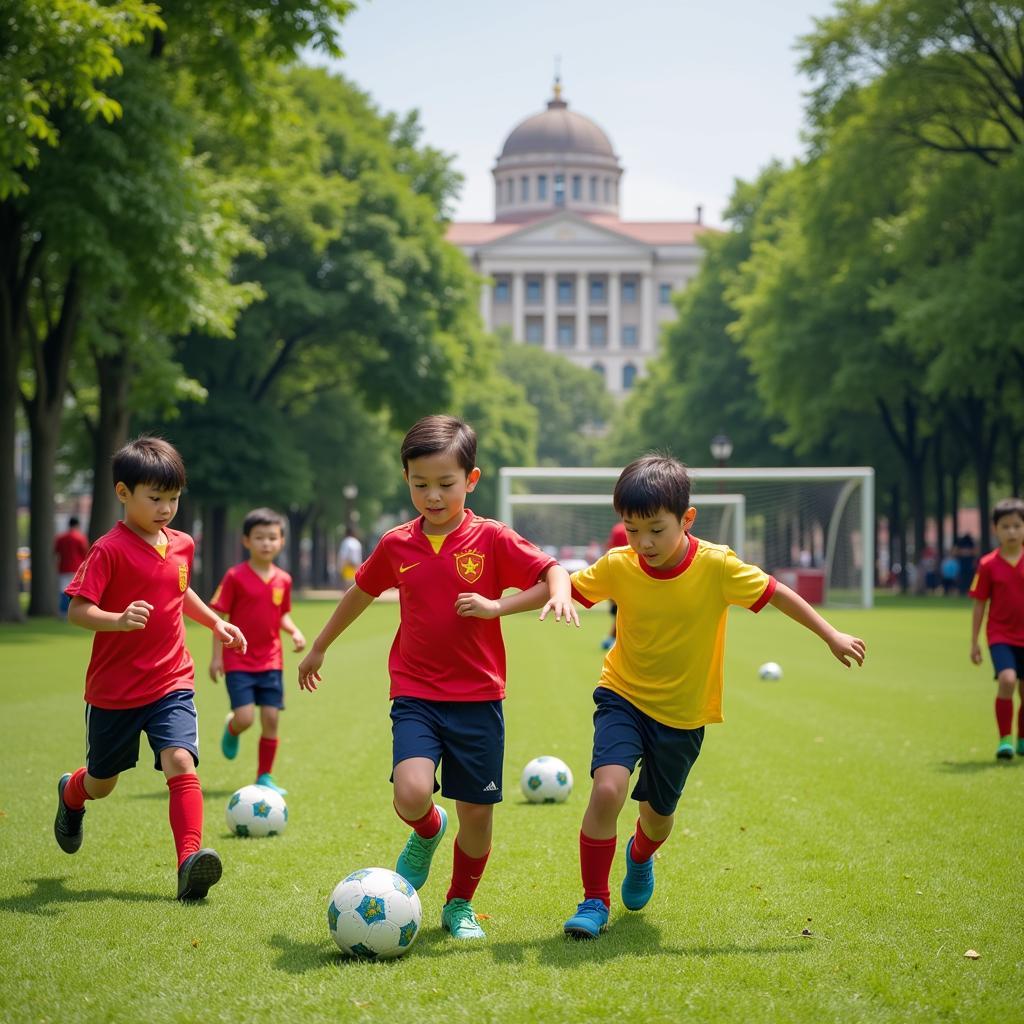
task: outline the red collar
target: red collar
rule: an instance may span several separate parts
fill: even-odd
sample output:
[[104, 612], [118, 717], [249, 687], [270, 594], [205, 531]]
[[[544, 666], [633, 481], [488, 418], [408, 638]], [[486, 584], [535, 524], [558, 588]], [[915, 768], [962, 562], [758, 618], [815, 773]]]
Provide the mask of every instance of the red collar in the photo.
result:
[[676, 578], [686, 571], [694, 559], [699, 543], [698, 539], [692, 535], [686, 534], [689, 541], [688, 550], [682, 561], [672, 569], [662, 570], [648, 566], [642, 555], [637, 554], [639, 564], [642, 570], [649, 576], [655, 579], [664, 580]]

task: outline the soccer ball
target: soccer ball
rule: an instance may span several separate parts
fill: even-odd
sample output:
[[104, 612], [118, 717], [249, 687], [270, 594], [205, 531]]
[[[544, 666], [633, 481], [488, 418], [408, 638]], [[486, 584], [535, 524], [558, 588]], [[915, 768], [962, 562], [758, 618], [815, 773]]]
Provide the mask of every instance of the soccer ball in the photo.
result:
[[777, 681], [781, 680], [783, 674], [781, 666], [774, 662], [766, 662], [759, 667], [758, 672], [759, 678], [764, 681]]
[[242, 787], [232, 795], [227, 804], [226, 813], [227, 826], [234, 835], [245, 837], [261, 837], [278, 835], [284, 831], [288, 818], [288, 811], [283, 797], [272, 789], [253, 784]]
[[338, 883], [328, 903], [327, 916], [331, 936], [344, 954], [364, 959], [389, 959], [405, 955], [418, 935], [422, 912], [420, 900], [415, 888], [404, 878], [389, 868], [372, 867], [355, 871]]
[[533, 803], [560, 803], [566, 801], [572, 791], [573, 783], [573, 774], [569, 767], [561, 760], [552, 756], [540, 756], [530, 761], [523, 770], [520, 783], [522, 791], [527, 800]]

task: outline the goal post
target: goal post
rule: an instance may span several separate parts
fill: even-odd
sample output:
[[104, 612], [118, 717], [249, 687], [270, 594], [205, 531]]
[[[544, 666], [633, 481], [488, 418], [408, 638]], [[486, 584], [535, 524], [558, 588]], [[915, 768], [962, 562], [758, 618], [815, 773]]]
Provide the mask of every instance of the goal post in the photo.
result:
[[[829, 467], [699, 468], [688, 469], [693, 483], [692, 502], [699, 512], [694, 534], [710, 541], [729, 544], [740, 556], [763, 567], [799, 589], [804, 585], [825, 604], [871, 607], [873, 603], [875, 548], [874, 521], [874, 470], [870, 467]], [[596, 541], [602, 544], [616, 518], [611, 505], [612, 490], [622, 470], [610, 467], [503, 467], [499, 472], [499, 518], [536, 543], [564, 558], [592, 558]]]

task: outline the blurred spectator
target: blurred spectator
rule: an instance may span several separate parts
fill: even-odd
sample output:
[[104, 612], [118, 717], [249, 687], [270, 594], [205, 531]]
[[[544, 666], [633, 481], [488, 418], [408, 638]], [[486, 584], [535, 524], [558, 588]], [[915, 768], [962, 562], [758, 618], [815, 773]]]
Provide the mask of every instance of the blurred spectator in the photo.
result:
[[64, 592], [88, 554], [89, 543], [84, 534], [79, 530], [80, 520], [72, 515], [68, 522], [68, 529], [62, 533], [58, 534], [54, 541], [54, 552], [57, 563], [60, 611], [61, 615], [66, 617], [71, 600]]
[[969, 533], [964, 533], [957, 539], [954, 551], [958, 560], [959, 567], [958, 584], [959, 594], [966, 595], [969, 589], [974, 575], [978, 549], [973, 536]]
[[344, 538], [339, 546], [338, 557], [338, 569], [341, 580], [341, 587], [344, 592], [354, 585], [356, 572], [363, 560], [362, 545], [354, 528], [347, 526]]
[[943, 595], [948, 596], [957, 591], [958, 580], [959, 576], [959, 562], [956, 556], [952, 552], [948, 552], [941, 564], [941, 576]]

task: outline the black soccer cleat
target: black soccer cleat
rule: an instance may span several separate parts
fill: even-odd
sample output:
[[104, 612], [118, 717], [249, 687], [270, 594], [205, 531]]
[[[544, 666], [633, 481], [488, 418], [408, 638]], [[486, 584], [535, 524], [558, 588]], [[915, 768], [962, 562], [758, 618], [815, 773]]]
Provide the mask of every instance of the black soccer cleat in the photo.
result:
[[177, 899], [181, 901], [193, 901], [205, 898], [209, 890], [222, 876], [222, 863], [216, 851], [210, 848], [203, 848], [188, 857], [178, 868], [178, 888]]
[[66, 786], [72, 777], [71, 773], [65, 773], [58, 782], [58, 806], [54, 823], [54, 833], [57, 843], [63, 851], [69, 854], [75, 854], [80, 848], [83, 841], [83, 820], [85, 812], [84, 808], [77, 811], [68, 808], [63, 799], [63, 793]]

